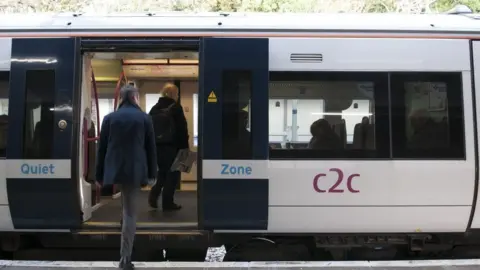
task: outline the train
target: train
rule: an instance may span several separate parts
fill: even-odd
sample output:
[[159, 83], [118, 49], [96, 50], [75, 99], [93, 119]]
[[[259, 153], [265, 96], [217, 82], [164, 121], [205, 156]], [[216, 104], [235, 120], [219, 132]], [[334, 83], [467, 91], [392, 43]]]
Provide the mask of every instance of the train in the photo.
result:
[[140, 88], [142, 108], [146, 111], [156, 102], [162, 82], [174, 82], [180, 89], [180, 100], [188, 121], [191, 147], [197, 152], [197, 163], [191, 173], [182, 175], [182, 184], [177, 188], [176, 199], [184, 208], [173, 213], [148, 208], [145, 190], [138, 200], [137, 249], [165, 249], [167, 260], [203, 260], [209, 247], [225, 245], [227, 252], [225, 261], [386, 259], [461, 256], [479, 257], [480, 245], [478, 118], [480, 111], [476, 96], [480, 81], [480, 16], [464, 7], [444, 14], [293, 14], [233, 13], [165, 13], [96, 15], [77, 13], [0, 15], [0, 134], [0, 250], [5, 258], [27, 248], [116, 247], [119, 243], [121, 207], [114, 187], [109, 195], [95, 188], [94, 170], [96, 142], [102, 117], [115, 109], [120, 86], [131, 83]]

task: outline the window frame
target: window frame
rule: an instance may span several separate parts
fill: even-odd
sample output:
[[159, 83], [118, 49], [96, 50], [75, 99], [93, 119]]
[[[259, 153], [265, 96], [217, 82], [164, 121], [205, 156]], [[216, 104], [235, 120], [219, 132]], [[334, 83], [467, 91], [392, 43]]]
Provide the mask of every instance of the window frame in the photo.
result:
[[375, 150], [349, 149], [341, 151], [331, 150], [295, 149], [285, 149], [269, 148], [270, 159], [275, 160], [290, 159], [303, 160], [366, 160], [387, 159], [391, 157], [390, 136], [390, 124], [389, 101], [390, 97], [389, 80], [389, 72], [367, 72], [333, 71], [284, 71], [280, 72], [270, 71], [270, 82], [289, 81], [291, 82], [306, 81], [355, 82], [370, 82], [374, 83], [374, 111], [372, 116], [375, 118]]
[[[390, 75], [391, 114], [392, 136], [392, 159], [425, 160], [466, 160], [465, 123], [464, 93], [463, 84], [462, 72], [413, 72], [391, 72]], [[451, 147], [436, 150], [434, 149], [421, 149], [417, 150], [407, 149], [405, 135], [406, 123], [405, 93], [406, 95], [405, 82], [444, 82], [447, 86], [447, 104], [448, 126]], [[398, 126], [401, 122], [404, 126]]]

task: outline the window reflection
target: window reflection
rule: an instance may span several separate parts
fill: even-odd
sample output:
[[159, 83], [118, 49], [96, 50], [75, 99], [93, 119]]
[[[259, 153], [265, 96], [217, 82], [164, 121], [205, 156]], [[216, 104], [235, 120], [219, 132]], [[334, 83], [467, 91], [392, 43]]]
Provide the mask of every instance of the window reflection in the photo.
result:
[[392, 144], [394, 157], [409, 158], [465, 158], [463, 102], [461, 73], [425, 73], [395, 73], [391, 75], [392, 115]]
[[31, 159], [50, 159], [53, 155], [54, 131], [55, 127], [54, 120], [54, 114], [53, 109], [55, 105], [55, 70], [27, 70], [26, 75], [25, 113], [24, 126], [24, 158]]
[[[307, 148], [313, 137], [312, 130], [312, 124], [321, 119], [329, 125], [324, 127], [331, 130], [331, 140], [335, 136], [345, 148], [365, 148], [368, 143], [374, 147], [375, 138], [374, 133], [362, 133], [358, 128], [364, 118], [364, 124], [373, 125], [374, 106], [373, 95], [373, 84], [369, 83], [350, 81], [323, 81], [313, 82], [309, 81], [287, 82], [270, 82], [269, 119], [269, 137], [270, 144], [282, 149], [293, 148]], [[355, 136], [360, 144], [354, 146]], [[317, 135], [321, 137], [315, 139], [320, 141], [323, 135]]]

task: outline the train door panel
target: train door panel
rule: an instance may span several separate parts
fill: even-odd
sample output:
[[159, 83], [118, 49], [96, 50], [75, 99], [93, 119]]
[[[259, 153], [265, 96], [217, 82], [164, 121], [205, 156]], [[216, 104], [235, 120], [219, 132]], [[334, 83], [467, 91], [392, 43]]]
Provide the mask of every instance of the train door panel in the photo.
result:
[[200, 194], [199, 223], [204, 229], [219, 230], [266, 230], [268, 225], [268, 71], [268, 39], [218, 38], [205, 38], [202, 42], [200, 52], [199, 135], [199, 151], [201, 159], [199, 163]]
[[81, 59], [78, 40], [71, 38], [30, 39], [13, 39], [12, 46], [9, 103], [9, 116], [12, 120], [9, 125], [8, 133], [9, 141], [7, 148], [7, 185], [8, 197], [13, 224], [16, 229], [66, 229], [78, 227], [82, 221], [78, 189], [76, 166], [72, 167], [72, 157], [79, 157], [77, 143], [72, 141], [73, 135], [79, 128], [72, 124], [80, 121], [74, 117], [75, 92], [80, 88]]

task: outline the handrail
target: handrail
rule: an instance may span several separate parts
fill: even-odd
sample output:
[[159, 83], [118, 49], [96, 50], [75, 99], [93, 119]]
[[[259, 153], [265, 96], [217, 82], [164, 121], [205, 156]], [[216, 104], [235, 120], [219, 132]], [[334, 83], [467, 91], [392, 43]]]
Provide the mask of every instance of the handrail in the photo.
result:
[[97, 123], [96, 127], [97, 131], [96, 136], [97, 134], [96, 139], [99, 139], [100, 133], [100, 123], [99, 104], [98, 91], [97, 84], [94, 72], [92, 67], [91, 77], [92, 79], [92, 87], [94, 94], [95, 103], [96, 109], [96, 117]]
[[[118, 103], [119, 95], [123, 80], [126, 80], [126, 77], [124, 72], [122, 69], [122, 72], [121, 72], [118, 80], [117, 83], [114, 94], [114, 110], [115, 112], [118, 108]], [[112, 190], [112, 194], [116, 194], [116, 185], [113, 185]]]
[[[88, 121], [84, 116], [83, 123], [83, 127], [84, 149], [83, 148], [84, 155], [84, 160], [83, 165], [84, 173], [84, 177], [86, 180], [88, 176], [89, 166], [93, 164], [89, 164], [89, 142], [91, 142], [99, 140], [100, 132], [99, 105], [97, 84], [94, 72], [92, 67], [91, 80], [94, 99], [95, 104], [96, 108], [96, 117], [97, 123], [96, 128], [97, 132], [95, 137], [88, 138], [88, 131], [90, 127], [88, 125]], [[96, 192], [96, 201], [99, 202], [100, 196], [100, 191], [97, 184], [95, 188]]]
[[[97, 122], [96, 129], [96, 136], [89, 138], [88, 133], [89, 128], [87, 119], [83, 118], [83, 127], [84, 149], [84, 178], [86, 179], [88, 175], [89, 166], [88, 161], [89, 151], [89, 147], [88, 143], [90, 142], [99, 140], [100, 136], [100, 122], [99, 103], [97, 83], [93, 69], [92, 68], [91, 76], [91, 80], [94, 99], [95, 104], [96, 108], [96, 118]], [[118, 100], [120, 89], [122, 85], [122, 81], [127, 78], [122, 70], [115, 89], [114, 96], [114, 110], [117, 111]], [[96, 195], [97, 201], [99, 201], [100, 195], [100, 191], [97, 185], [96, 188]], [[116, 192], [116, 188], [114, 184], [113, 189], [113, 194], [117, 193]]]
[[114, 110], [116, 111], [117, 109], [119, 94], [122, 82], [125, 77], [125, 75], [123, 71], [122, 71], [118, 80], [117, 83], [114, 94]]

